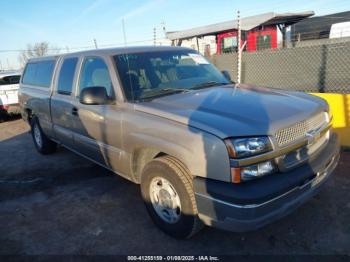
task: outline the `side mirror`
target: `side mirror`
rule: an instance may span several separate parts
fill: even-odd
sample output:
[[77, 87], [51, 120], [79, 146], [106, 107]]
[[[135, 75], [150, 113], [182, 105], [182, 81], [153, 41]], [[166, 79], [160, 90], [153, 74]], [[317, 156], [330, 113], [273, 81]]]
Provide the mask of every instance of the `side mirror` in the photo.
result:
[[79, 99], [81, 104], [90, 105], [100, 105], [107, 104], [109, 99], [108, 100], [108, 95], [105, 87], [95, 86], [93, 87], [88, 87], [83, 89], [80, 94], [80, 99]]
[[226, 79], [231, 82], [232, 82], [231, 77], [228, 71], [226, 70], [225, 70], [221, 71], [221, 72]]

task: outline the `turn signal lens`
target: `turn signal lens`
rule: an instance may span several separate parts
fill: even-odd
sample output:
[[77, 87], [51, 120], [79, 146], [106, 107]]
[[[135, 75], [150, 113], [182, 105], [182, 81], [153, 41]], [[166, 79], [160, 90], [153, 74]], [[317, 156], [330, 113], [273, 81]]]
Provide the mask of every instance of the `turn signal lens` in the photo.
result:
[[241, 169], [239, 168], [231, 168], [231, 179], [232, 183], [240, 183], [241, 181]]

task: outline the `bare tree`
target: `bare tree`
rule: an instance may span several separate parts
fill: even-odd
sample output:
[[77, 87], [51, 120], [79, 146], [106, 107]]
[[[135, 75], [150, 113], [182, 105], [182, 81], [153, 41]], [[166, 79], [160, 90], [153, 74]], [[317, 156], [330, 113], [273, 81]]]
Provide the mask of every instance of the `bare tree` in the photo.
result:
[[19, 56], [19, 61], [22, 67], [26, 64], [27, 60], [34, 57], [40, 57], [48, 55], [49, 51], [51, 53], [59, 53], [60, 51], [60, 49], [50, 47], [49, 43], [47, 42], [38, 42], [33, 45], [29, 44], [27, 45], [27, 49], [22, 51], [20, 55]]

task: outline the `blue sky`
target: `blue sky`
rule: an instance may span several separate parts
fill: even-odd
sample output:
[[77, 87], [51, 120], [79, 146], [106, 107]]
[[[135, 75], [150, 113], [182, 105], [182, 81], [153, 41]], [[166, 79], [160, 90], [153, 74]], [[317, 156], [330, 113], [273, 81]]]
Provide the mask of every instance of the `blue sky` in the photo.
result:
[[213, 1], [203, 0], [198, 1], [180, 0], [61, 0], [57, 1], [37, 0], [24, 1], [20, 0], [0, 0], [0, 30], [1, 34], [0, 49], [0, 67], [7, 68], [8, 64], [13, 68], [18, 67], [18, 58], [19, 52], [3, 52], [7, 50], [16, 50], [25, 49], [27, 44], [32, 44], [42, 41], [48, 41], [51, 46], [61, 48], [64, 53], [69, 46], [70, 51], [76, 51], [78, 47], [93, 47], [94, 37], [100, 47], [121, 45], [123, 43], [122, 18], [124, 18], [127, 37], [129, 44], [148, 44], [152, 42], [144, 42], [132, 43], [138, 41], [149, 40], [153, 39], [153, 28], [158, 27], [158, 37], [164, 37], [160, 32], [161, 22], [165, 22], [167, 31], [179, 30], [223, 21], [235, 18], [236, 11], [240, 10], [242, 16], [249, 16], [269, 12], [282, 12], [315, 11], [316, 15], [321, 15], [350, 10], [350, 0], [295, 0], [291, 1], [273, 0], [252, 0], [248, 1], [224, 0]]

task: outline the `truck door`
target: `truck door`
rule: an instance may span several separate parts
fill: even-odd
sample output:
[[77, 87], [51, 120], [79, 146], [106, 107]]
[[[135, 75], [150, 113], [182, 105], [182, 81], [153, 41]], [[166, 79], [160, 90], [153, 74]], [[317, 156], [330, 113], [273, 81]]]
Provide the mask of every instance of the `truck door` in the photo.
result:
[[51, 98], [51, 114], [52, 118], [54, 135], [58, 141], [68, 147], [73, 148], [73, 127], [74, 121], [73, 109], [74, 107], [73, 102], [72, 91], [76, 81], [75, 77], [77, 69], [77, 65], [79, 60], [78, 57], [65, 57], [61, 62], [59, 68], [59, 73], [56, 82], [55, 88]]
[[[80, 153], [95, 161], [118, 172], [118, 163], [121, 158], [120, 144], [121, 128], [121, 112], [115, 104], [116, 97], [110, 75], [110, 71], [105, 60], [101, 57], [85, 57], [81, 67], [79, 81], [77, 89], [77, 93], [74, 102], [75, 117], [74, 124], [74, 148]], [[106, 88], [106, 90], [111, 103], [104, 105], [87, 105], [79, 103], [79, 93], [85, 88], [96, 86]]]

